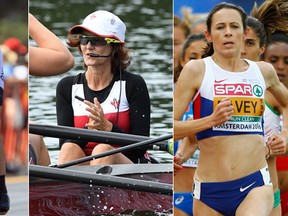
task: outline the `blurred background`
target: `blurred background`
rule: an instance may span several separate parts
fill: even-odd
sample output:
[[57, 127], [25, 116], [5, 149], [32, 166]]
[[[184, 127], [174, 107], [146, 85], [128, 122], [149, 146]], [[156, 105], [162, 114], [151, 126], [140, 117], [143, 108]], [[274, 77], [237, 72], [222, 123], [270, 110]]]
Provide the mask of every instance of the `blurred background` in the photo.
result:
[[[205, 13], [209, 13], [212, 8], [218, 4], [219, 3], [224, 1], [222, 0], [211, 0], [207, 1], [191, 0], [175, 0], [174, 3], [174, 14], [179, 16], [182, 17], [183, 17], [183, 15], [181, 11], [183, 7], [187, 7], [191, 8], [193, 13], [199, 14]], [[250, 1], [236, 0], [227, 0], [224, 2], [228, 2], [234, 4], [239, 5], [244, 9], [247, 14], [250, 14], [251, 10], [252, 6], [253, 8], [254, 3], [257, 3], [257, 5], [261, 5], [265, 0], [254, 0]]]
[[15, 37], [20, 39], [24, 44], [25, 45], [27, 45], [28, 24], [28, 19], [27, 15], [28, 9], [28, 1], [22, 0], [1, 0], [0, 15], [0, 30], [1, 28], [0, 41], [2, 42], [6, 39], [10, 37]]
[[2, 135], [5, 149], [6, 165], [6, 180], [10, 202], [10, 209], [7, 215], [19, 215], [24, 216], [28, 215], [28, 171], [27, 166], [28, 130], [27, 126], [28, 108], [28, 62], [27, 55], [28, 33], [28, 0], [1, 0], [0, 15], [0, 47], [3, 57], [4, 85], [4, 94], [2, 118], [0, 122]]
[[27, 168], [27, 128], [28, 106], [28, 89], [27, 84], [28, 72], [27, 68], [28, 64], [27, 57], [28, 31], [28, 2], [21, 0], [5, 0], [1, 1], [0, 14], [0, 47], [3, 57], [3, 65], [5, 85], [2, 118], [1, 124], [6, 154], [7, 170], [8, 173], [14, 173], [21, 172]]

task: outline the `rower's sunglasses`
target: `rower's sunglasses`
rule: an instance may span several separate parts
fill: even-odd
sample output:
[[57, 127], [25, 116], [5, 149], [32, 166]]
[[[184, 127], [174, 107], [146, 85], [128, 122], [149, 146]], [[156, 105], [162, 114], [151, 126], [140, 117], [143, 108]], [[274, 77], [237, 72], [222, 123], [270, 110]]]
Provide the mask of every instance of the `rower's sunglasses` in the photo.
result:
[[96, 46], [104, 46], [110, 43], [122, 43], [118, 40], [113, 38], [105, 38], [94, 36], [81, 36], [79, 37], [80, 43], [81, 45], [85, 45], [88, 44], [89, 41], [91, 45]]

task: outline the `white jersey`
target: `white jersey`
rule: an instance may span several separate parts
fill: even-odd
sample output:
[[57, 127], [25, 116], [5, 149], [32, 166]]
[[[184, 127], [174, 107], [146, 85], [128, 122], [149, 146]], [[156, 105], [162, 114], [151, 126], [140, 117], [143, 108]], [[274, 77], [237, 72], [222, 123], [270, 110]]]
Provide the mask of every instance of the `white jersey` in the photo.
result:
[[234, 109], [234, 113], [231, 118], [231, 119], [222, 124], [206, 130], [197, 133], [197, 139], [199, 140], [215, 136], [224, 136], [246, 134], [257, 134], [264, 135], [263, 120], [263, 116], [265, 108], [264, 95], [266, 88], [265, 81], [257, 64], [254, 61], [244, 60], [250, 65], [246, 71], [238, 72], [232, 72], [224, 70], [215, 63], [211, 57], [209, 57], [202, 59], [205, 63], [205, 74], [199, 90], [193, 101], [194, 120], [211, 115], [216, 105], [223, 99], [229, 97]]
[[265, 101], [266, 109], [265, 107], [264, 118], [264, 128], [265, 134], [264, 139], [265, 137], [265, 143], [271, 135], [279, 133], [281, 129], [280, 120], [280, 114], [276, 111], [269, 105], [267, 101]]

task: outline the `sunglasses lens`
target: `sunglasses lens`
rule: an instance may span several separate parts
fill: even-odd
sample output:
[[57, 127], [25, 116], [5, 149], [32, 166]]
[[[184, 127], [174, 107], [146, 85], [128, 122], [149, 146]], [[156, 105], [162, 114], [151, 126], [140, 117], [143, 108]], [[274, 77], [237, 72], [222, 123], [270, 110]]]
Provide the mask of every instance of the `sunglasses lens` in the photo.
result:
[[86, 45], [88, 42], [88, 38], [82, 38], [81, 36], [80, 41], [81, 46], [82, 45]]
[[104, 38], [96, 37], [81, 37], [80, 40], [80, 44], [84, 45], [88, 44], [89, 41], [92, 44], [90, 45], [97, 46], [105, 46], [107, 43]]

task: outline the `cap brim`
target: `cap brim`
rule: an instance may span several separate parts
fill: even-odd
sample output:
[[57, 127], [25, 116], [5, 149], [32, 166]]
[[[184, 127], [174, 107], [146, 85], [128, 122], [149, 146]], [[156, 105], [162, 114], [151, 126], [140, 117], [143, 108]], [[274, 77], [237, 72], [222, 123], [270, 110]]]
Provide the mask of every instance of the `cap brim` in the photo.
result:
[[83, 29], [90, 31], [81, 25], [76, 25], [72, 27], [69, 31], [70, 34], [80, 34]]

